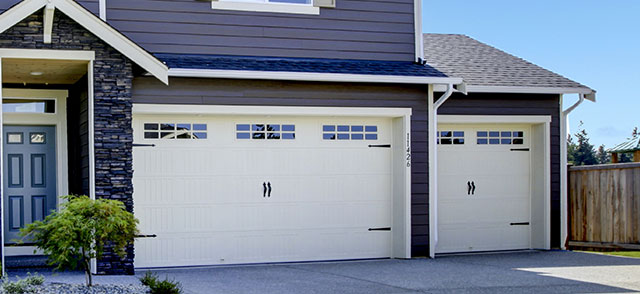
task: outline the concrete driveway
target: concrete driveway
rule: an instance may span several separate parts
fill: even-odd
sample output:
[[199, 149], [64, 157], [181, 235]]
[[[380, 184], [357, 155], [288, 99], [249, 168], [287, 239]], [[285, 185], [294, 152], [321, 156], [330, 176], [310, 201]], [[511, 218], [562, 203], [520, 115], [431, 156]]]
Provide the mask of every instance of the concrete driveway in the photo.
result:
[[[268, 265], [192, 268], [153, 270], [162, 277], [166, 276], [181, 282], [186, 294], [239, 293], [385, 293], [594, 293], [629, 293], [640, 292], [640, 259], [635, 259], [594, 254], [558, 251], [546, 252], [527, 252], [441, 257], [436, 259], [390, 260]], [[53, 276], [47, 275], [47, 281], [74, 282], [83, 282], [82, 275], [69, 273]], [[96, 277], [96, 283], [136, 283], [135, 277]], [[138, 276], [143, 275], [145, 271], [138, 271]], [[19, 272], [13, 271], [12, 276]]]

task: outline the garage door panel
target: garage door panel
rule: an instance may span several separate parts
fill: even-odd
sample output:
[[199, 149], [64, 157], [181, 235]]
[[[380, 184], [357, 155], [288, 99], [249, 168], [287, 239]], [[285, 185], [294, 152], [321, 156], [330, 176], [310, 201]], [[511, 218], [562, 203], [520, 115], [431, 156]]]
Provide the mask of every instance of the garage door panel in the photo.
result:
[[[527, 223], [530, 219], [530, 151], [512, 151], [511, 149], [527, 149], [529, 127], [520, 125], [441, 125], [440, 130], [453, 130], [464, 133], [464, 144], [454, 145], [446, 145], [442, 144], [438, 146], [438, 169], [439, 173], [438, 186], [438, 228], [439, 238], [436, 249], [437, 253], [518, 249], [530, 248], [530, 231], [527, 225], [510, 225], [514, 223]], [[525, 144], [517, 145], [478, 145], [477, 137], [478, 131], [495, 131], [497, 130], [515, 130], [524, 132]], [[469, 181], [476, 185], [470, 196], [468, 186]]]
[[[134, 119], [134, 138], [137, 143], [154, 143], [156, 148], [134, 148], [134, 206], [143, 234], [156, 234], [157, 238], [137, 239], [135, 267], [148, 267], [247, 263], [389, 257], [391, 253], [391, 232], [369, 232], [370, 227], [391, 227], [391, 148], [369, 148], [367, 144], [389, 144], [391, 123], [388, 119], [366, 118], [346, 118], [340, 122], [335, 118], [255, 117], [173, 117], [162, 115], [136, 115]], [[143, 126], [146, 121], [165, 122], [180, 121], [207, 124], [208, 139], [171, 140], [167, 139], [145, 140]], [[295, 124], [295, 140], [263, 141], [236, 139], [236, 123]], [[322, 139], [322, 125], [331, 124], [377, 125], [379, 141], [330, 141]], [[263, 197], [263, 183], [270, 183], [272, 188], [271, 197]]]

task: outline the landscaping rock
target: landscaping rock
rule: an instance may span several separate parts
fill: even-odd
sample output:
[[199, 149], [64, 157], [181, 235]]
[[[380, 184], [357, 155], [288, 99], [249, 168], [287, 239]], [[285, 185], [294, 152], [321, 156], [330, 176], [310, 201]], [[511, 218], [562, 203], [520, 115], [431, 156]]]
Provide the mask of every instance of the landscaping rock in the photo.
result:
[[88, 287], [84, 285], [54, 283], [52, 284], [46, 284], [42, 286], [35, 286], [29, 289], [32, 291], [27, 293], [46, 294], [142, 294], [151, 293], [148, 287], [141, 285], [95, 285], [91, 287]]

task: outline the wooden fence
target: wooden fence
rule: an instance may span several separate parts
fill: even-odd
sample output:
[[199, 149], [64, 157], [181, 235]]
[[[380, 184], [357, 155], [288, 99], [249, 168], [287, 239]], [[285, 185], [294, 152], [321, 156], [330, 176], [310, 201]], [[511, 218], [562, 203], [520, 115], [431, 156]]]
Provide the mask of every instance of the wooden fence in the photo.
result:
[[640, 249], [640, 163], [626, 163], [624, 164], [615, 164], [569, 167], [568, 220], [569, 224], [568, 246], [613, 249]]

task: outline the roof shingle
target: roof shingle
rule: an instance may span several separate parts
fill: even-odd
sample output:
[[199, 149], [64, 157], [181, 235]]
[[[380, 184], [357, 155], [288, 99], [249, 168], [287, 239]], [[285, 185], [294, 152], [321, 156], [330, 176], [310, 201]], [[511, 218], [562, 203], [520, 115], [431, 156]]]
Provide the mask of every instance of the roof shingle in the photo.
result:
[[478, 86], [534, 87], [582, 88], [589, 89], [585, 86], [534, 64], [464, 35], [454, 34], [424, 34], [424, 48], [425, 58], [428, 64], [449, 76], [462, 77], [469, 85]]

